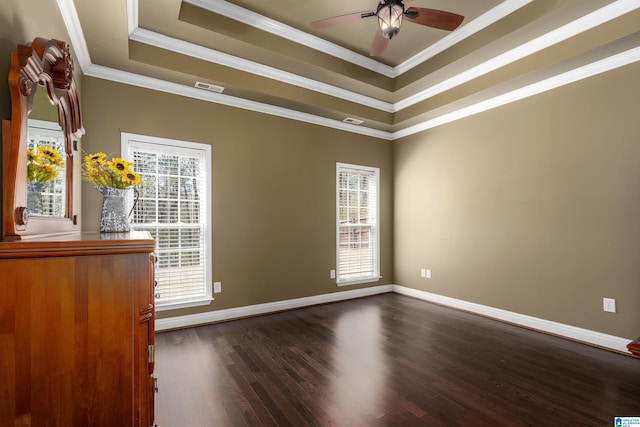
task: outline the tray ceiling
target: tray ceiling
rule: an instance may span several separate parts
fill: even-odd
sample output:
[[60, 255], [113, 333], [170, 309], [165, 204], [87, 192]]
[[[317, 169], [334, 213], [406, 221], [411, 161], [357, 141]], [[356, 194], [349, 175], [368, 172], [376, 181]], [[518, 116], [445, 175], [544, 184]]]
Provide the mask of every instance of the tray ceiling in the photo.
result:
[[[637, 52], [593, 72], [602, 72], [637, 60], [638, 30], [640, 1], [568, 0], [413, 0], [408, 6], [446, 10], [466, 16], [461, 26], [452, 32], [425, 27], [407, 21], [382, 55], [371, 58], [368, 53], [378, 25], [375, 17], [322, 30], [312, 29], [311, 21], [348, 13], [375, 10], [377, 3], [366, 0], [295, 1], [291, 0], [127, 0], [103, 2], [98, 9], [92, 0], [59, 0], [77, 58], [86, 75], [114, 80], [242, 108], [246, 108], [389, 139], [424, 129], [446, 116], [452, 118], [455, 113], [549, 79], [555, 75], [592, 64], [622, 52]], [[193, 87], [197, 81], [224, 87], [222, 95]], [[341, 123], [347, 117], [363, 120], [361, 125]]]

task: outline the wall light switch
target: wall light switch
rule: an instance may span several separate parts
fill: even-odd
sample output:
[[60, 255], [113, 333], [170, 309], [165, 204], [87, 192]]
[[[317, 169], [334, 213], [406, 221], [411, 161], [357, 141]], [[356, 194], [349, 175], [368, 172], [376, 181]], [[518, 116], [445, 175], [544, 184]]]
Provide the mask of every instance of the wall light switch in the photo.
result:
[[336, 277], [336, 272], [333, 268], [331, 271], [330, 269], [330, 277], [331, 279], [335, 279]]
[[214, 282], [214, 290], [213, 288], [214, 293], [220, 293], [221, 291], [221, 282]]

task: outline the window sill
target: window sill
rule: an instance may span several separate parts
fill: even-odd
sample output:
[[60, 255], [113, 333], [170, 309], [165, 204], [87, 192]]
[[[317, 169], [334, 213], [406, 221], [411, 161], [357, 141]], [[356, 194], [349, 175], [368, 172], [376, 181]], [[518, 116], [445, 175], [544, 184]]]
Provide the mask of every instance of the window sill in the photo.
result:
[[352, 279], [344, 280], [340, 280], [336, 281], [336, 285], [339, 286], [346, 286], [360, 284], [377, 282], [378, 281], [383, 277], [381, 276], [371, 276], [367, 277], [364, 277]]
[[160, 305], [156, 305], [155, 310], [156, 312], [186, 308], [201, 306], [208, 305], [215, 299], [213, 298], [207, 298], [205, 299], [200, 299], [196, 300], [184, 301], [173, 303], [169, 303]]

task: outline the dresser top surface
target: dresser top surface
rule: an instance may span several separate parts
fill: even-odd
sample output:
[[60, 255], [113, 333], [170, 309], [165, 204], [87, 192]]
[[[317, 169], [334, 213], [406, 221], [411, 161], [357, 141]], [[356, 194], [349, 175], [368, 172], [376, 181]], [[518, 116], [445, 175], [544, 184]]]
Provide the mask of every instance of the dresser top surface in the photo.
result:
[[125, 233], [109, 233], [87, 232], [67, 233], [56, 235], [51, 235], [21, 240], [7, 241], [0, 242], [0, 259], [13, 258], [24, 258], [69, 256], [134, 253], [152, 253], [155, 249], [155, 242], [147, 231], [132, 231]]

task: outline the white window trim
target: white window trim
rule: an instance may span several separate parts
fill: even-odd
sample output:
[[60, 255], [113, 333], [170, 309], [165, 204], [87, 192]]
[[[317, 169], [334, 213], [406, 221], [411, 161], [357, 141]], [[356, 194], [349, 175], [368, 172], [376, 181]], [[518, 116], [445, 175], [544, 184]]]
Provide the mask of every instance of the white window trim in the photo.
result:
[[[197, 298], [180, 300], [175, 302], [158, 305], [155, 306], [155, 312], [208, 305], [214, 300], [212, 290], [212, 218], [211, 183], [212, 185], [211, 172], [208, 168], [205, 177], [206, 187], [208, 191], [205, 203], [206, 208], [205, 229], [205, 252], [204, 257], [207, 261], [205, 267], [205, 280], [206, 294], [204, 298]], [[171, 139], [131, 133], [121, 132], [121, 155], [126, 160], [131, 160], [129, 157], [129, 145], [130, 141], [134, 141], [172, 147], [188, 148], [192, 149], [203, 150], [205, 154], [205, 163], [207, 166], [211, 165], [211, 146], [206, 144]]]
[[37, 119], [28, 119], [27, 124], [28, 128], [36, 128], [40, 134], [41, 133], [45, 135], [65, 137], [60, 125], [56, 122], [39, 120]]
[[[380, 275], [380, 169], [376, 167], [372, 167], [360, 165], [336, 162], [336, 173], [335, 177], [336, 195], [336, 203], [335, 208], [336, 220], [335, 225], [336, 231], [336, 286], [346, 286], [359, 284], [376, 282], [382, 278]], [[371, 276], [365, 276], [352, 279], [340, 279], [339, 270], [340, 254], [340, 220], [339, 216], [340, 196], [339, 178], [341, 169], [356, 169], [373, 172], [376, 180], [376, 215], [377, 213], [375, 232], [375, 243], [376, 247], [375, 254], [375, 273]]]

